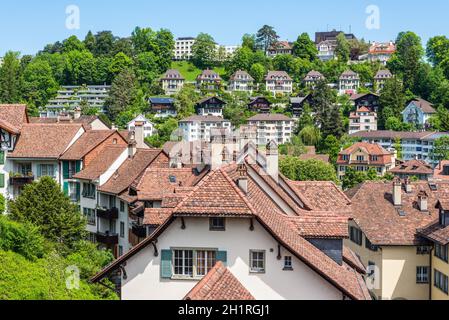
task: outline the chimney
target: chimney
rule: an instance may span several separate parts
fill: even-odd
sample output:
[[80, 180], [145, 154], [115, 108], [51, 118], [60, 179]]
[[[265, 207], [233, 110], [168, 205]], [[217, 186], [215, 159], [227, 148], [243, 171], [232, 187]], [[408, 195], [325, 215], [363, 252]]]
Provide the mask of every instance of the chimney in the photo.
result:
[[137, 148], [145, 148], [146, 146], [144, 140], [145, 140], [144, 129], [144, 124], [146, 124], [142, 121], [136, 121], [135, 124], [135, 140], [137, 144]]
[[279, 176], [279, 162], [278, 147], [277, 143], [273, 140], [272, 140], [267, 144], [266, 149], [266, 171], [268, 175], [270, 175], [277, 183]]
[[74, 110], [74, 114], [73, 116], [74, 120], [76, 120], [80, 118], [81, 116], [81, 107], [77, 106]]
[[421, 212], [428, 212], [428, 197], [427, 193], [423, 190], [419, 192], [418, 197], [418, 204]]
[[402, 186], [401, 181], [399, 177], [396, 177], [393, 181], [393, 204], [398, 207], [402, 206]]
[[246, 164], [239, 164], [237, 169], [239, 176], [237, 181], [238, 185], [238, 186], [243, 193], [246, 194], [248, 193], [248, 182], [247, 169]]
[[212, 141], [210, 148], [211, 153], [210, 156], [210, 162], [211, 170], [215, 170], [220, 168], [223, 164], [223, 151], [225, 146], [222, 142], [220, 137], [215, 137]]
[[409, 177], [406, 177], [404, 181], [404, 184], [406, 193], [411, 193], [412, 191], [412, 187], [411, 182]]
[[135, 139], [135, 134], [136, 133], [132, 132], [131, 133], [128, 145], [128, 154], [129, 158], [133, 158], [137, 151], [137, 143]]

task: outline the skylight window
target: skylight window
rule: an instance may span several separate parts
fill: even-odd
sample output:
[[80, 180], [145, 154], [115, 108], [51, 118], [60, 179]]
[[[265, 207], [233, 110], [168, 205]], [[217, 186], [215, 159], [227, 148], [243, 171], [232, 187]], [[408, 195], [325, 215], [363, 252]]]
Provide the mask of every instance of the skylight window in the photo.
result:
[[176, 183], [177, 179], [176, 180], [176, 176], [171, 175], [170, 177], [169, 175], [169, 179], [170, 183]]

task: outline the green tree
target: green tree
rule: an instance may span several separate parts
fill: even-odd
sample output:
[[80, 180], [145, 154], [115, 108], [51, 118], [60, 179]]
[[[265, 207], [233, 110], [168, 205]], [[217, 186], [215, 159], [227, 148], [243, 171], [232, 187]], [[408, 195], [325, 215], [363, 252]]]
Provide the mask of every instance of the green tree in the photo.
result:
[[96, 44], [96, 39], [92, 32], [90, 31], [89, 31], [86, 36], [83, 42], [86, 49], [93, 53], [95, 52]]
[[268, 25], [264, 25], [261, 29], [259, 29], [256, 36], [256, 40], [257, 48], [261, 50], [265, 53], [266, 53], [269, 47], [276, 44], [279, 38], [279, 37], [273, 27]]
[[296, 181], [330, 181], [337, 182], [336, 172], [333, 166], [329, 164], [319, 160], [309, 160], [303, 161], [296, 157], [287, 156], [287, 157], [280, 159], [280, 163], [279, 166], [282, 173], [290, 179]]
[[200, 98], [200, 95], [196, 91], [195, 87], [192, 85], [186, 85], [177, 93], [175, 101], [175, 106], [177, 111], [178, 117], [183, 118], [191, 116], [195, 113], [195, 106], [197, 102]]
[[244, 34], [242, 38], [242, 48], [247, 48], [254, 52], [257, 50], [256, 41], [256, 36], [252, 34]]
[[302, 33], [298, 38], [296, 42], [294, 42], [293, 47], [293, 55], [300, 58], [305, 59], [309, 61], [315, 61], [317, 58], [318, 51], [314, 42], [312, 41], [307, 33]]
[[300, 131], [299, 136], [304, 145], [309, 146], [316, 146], [319, 142], [321, 138], [321, 134], [319, 129], [317, 127], [313, 126], [306, 126]]
[[0, 215], [4, 213], [6, 209], [6, 200], [4, 196], [0, 194]]
[[436, 161], [449, 160], [449, 137], [442, 137], [434, 141], [434, 146], [432, 154], [432, 159]]
[[448, 56], [449, 52], [449, 39], [445, 36], [437, 36], [430, 38], [427, 43], [427, 48], [426, 53], [428, 58], [430, 62], [432, 62], [435, 66], [438, 65]]
[[21, 96], [21, 79], [20, 66], [19, 53], [10, 51], [6, 53], [3, 59], [3, 62], [0, 66], [0, 103], [16, 103], [20, 102]]
[[178, 129], [178, 122], [177, 120], [173, 118], [169, 118], [164, 122], [160, 124], [156, 125], [157, 133], [157, 134], [150, 137], [147, 137], [146, 140], [151, 146], [157, 148], [161, 148], [166, 142], [170, 141], [172, 133], [176, 130]]
[[113, 121], [115, 120], [119, 113], [125, 111], [126, 108], [133, 105], [137, 101], [138, 88], [138, 84], [137, 79], [132, 69], [125, 69], [116, 76], [112, 83], [108, 101], [107, 100], [107, 105], [109, 105], [108, 114], [109, 118]]
[[385, 128], [387, 119], [390, 117], [395, 117], [399, 119], [401, 116], [401, 112], [404, 110], [406, 102], [406, 97], [404, 93], [404, 89], [401, 80], [397, 78], [391, 78], [386, 81], [384, 86], [380, 93], [379, 103], [380, 107], [379, 121], [378, 125], [381, 129]]
[[349, 61], [350, 57], [350, 49], [351, 51], [350, 45], [344, 33], [340, 33], [336, 38], [337, 45], [335, 50], [335, 54], [338, 60], [345, 63]]
[[109, 73], [110, 73], [112, 77], [114, 77], [119, 74], [126, 69], [128, 69], [132, 67], [133, 63], [132, 59], [122, 52], [121, 52], [116, 55], [112, 61], [111, 65], [109, 67]]
[[249, 71], [249, 74], [254, 78], [256, 83], [261, 83], [265, 77], [266, 71], [265, 67], [261, 64], [260, 63], [256, 63], [252, 65]]
[[71, 203], [70, 199], [62, 192], [60, 186], [50, 177], [43, 177], [38, 181], [26, 186], [20, 196], [15, 200], [10, 202], [8, 208], [12, 219], [24, 223], [29, 222], [39, 227], [42, 234], [51, 241], [63, 244], [70, 247], [85, 236], [86, 220], [81, 214], [77, 206]]
[[359, 184], [364, 182], [368, 180], [368, 176], [367, 176], [366, 172], [359, 171], [353, 170], [355, 169], [349, 167], [346, 171], [344, 176], [342, 180], [342, 186], [344, 190], [352, 188], [358, 185]]
[[62, 46], [62, 52], [65, 53], [72, 51], [82, 51], [86, 50], [85, 44], [81, 41], [75, 36], [74, 35], [63, 41]]
[[339, 139], [338, 139], [333, 135], [329, 135], [327, 136], [323, 136], [323, 138], [320, 143], [318, 147], [318, 151], [322, 154], [328, 154], [332, 163], [335, 163], [337, 159], [338, 155], [341, 150], [341, 143]]
[[204, 33], [200, 33], [197, 37], [195, 42], [192, 48], [192, 63], [197, 67], [201, 69], [211, 68], [215, 65], [216, 57], [216, 44], [212, 36]]
[[74, 50], [69, 52], [65, 56], [65, 67], [64, 71], [65, 79], [65, 83], [74, 85], [78, 85], [89, 84], [93, 83], [96, 67], [96, 61], [93, 55], [88, 51], [78, 51]]
[[95, 36], [95, 46], [94, 55], [97, 56], [110, 56], [113, 51], [114, 45], [117, 39], [113, 34], [111, 31], [100, 31], [102, 32], [98, 32]]
[[296, 132], [299, 133], [303, 128], [314, 126], [314, 120], [312, 114], [312, 110], [309, 104], [306, 102], [305, 104], [304, 102], [304, 107], [300, 117], [299, 118], [297, 124]]

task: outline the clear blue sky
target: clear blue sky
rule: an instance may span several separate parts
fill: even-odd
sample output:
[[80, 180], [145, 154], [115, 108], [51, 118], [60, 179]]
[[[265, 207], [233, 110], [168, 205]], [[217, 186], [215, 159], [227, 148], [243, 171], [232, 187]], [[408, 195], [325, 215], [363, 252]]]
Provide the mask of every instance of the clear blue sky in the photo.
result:
[[[449, 1], [443, 0], [341, 0], [228, 0], [222, 1], [200, 0], [69, 0], [17, 0], [13, 1], [2, 1], [0, 9], [0, 55], [9, 50], [19, 51], [25, 54], [33, 54], [47, 44], [64, 39], [73, 34], [83, 38], [88, 31], [110, 30], [118, 36], [128, 36], [135, 26], [170, 29], [177, 36], [195, 36], [200, 32], [210, 33], [219, 44], [239, 44], [243, 33], [254, 33], [264, 24], [269, 24], [275, 27], [282, 39], [293, 40], [302, 32], [308, 32], [311, 36], [317, 31], [341, 27], [343, 31], [349, 31], [349, 25], [357, 37], [375, 41], [383, 41], [394, 40], [399, 31], [412, 30], [421, 36], [425, 43], [429, 37], [439, 34], [449, 35], [449, 20], [447, 16], [449, 9]], [[69, 30], [65, 28], [66, 15], [65, 10], [67, 6], [73, 4], [81, 8], [80, 30]], [[380, 30], [370, 30], [365, 27], [367, 16], [365, 9], [372, 3], [380, 8]]]

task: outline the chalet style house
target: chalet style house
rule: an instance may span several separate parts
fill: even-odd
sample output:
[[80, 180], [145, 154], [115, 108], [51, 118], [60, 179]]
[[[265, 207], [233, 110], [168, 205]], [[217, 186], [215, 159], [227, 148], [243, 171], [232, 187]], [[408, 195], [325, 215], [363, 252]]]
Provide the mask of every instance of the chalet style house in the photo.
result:
[[215, 96], [211, 96], [213, 97], [207, 97], [197, 102], [196, 107], [195, 106], [197, 115], [204, 116], [210, 116], [223, 117], [223, 109], [226, 104], [223, 100]]
[[348, 71], [343, 72], [340, 77], [339, 80], [339, 94], [343, 95], [344, 94], [350, 94], [348, 95], [356, 94], [360, 86], [360, 79], [359, 75], [351, 70], [346, 70]]
[[320, 72], [312, 70], [306, 75], [303, 81], [306, 87], [311, 88], [313, 89], [316, 85], [319, 82], [325, 80], [325, 78]]
[[304, 108], [304, 104], [308, 103], [309, 105], [311, 101], [311, 95], [308, 95], [304, 97], [291, 97], [290, 102], [290, 106], [288, 110], [292, 113], [294, 118], [298, 118], [302, 115]]
[[380, 104], [379, 101], [380, 96], [376, 94], [372, 93], [366, 93], [362, 94], [354, 94], [350, 96], [350, 101], [355, 105], [356, 109], [364, 107], [368, 108], [370, 111], [374, 112], [378, 112]]
[[374, 168], [376, 172], [379, 176], [384, 176], [389, 170], [394, 168], [396, 164], [396, 159], [395, 154], [386, 150], [379, 145], [361, 142], [359, 142], [340, 152], [337, 159], [338, 173], [338, 177], [342, 180], [349, 167], [360, 172], [366, 172]]
[[268, 48], [267, 52], [267, 56], [274, 57], [274, 56], [284, 54], [291, 55], [293, 51], [293, 47], [291, 42], [285, 41], [277, 41]]
[[384, 88], [385, 82], [389, 79], [393, 77], [392, 73], [387, 69], [383, 69], [385, 70], [379, 70], [376, 74], [374, 78], [374, 83], [377, 90], [377, 92], [379, 92]]
[[[254, 158], [248, 154], [242, 154], [243, 163], [224, 162], [214, 169], [202, 170], [171, 169], [158, 175], [155, 171], [145, 172], [146, 179], [135, 185], [138, 190], [156, 191], [151, 186], [151, 181], [162, 181], [157, 198], [162, 199], [157, 206], [142, 211], [143, 221], [154, 230], [151, 235], [93, 277], [91, 281], [97, 283], [116, 271], [120, 276], [120, 291], [122, 300], [202, 300], [227, 299], [250, 300], [256, 299], [275, 300], [283, 299], [312, 300], [365, 300], [371, 298], [363, 280], [364, 268], [353, 253], [342, 244], [348, 235], [348, 199], [333, 183], [317, 182], [311, 184], [291, 182], [278, 174], [278, 157], [276, 144], [268, 144], [266, 155], [259, 154]], [[221, 160], [221, 151], [216, 156]], [[323, 199], [332, 199], [332, 204]]]
[[409, 102], [408, 106], [405, 109], [402, 113], [404, 122], [416, 125], [417, 128], [425, 128], [429, 125], [429, 120], [433, 115], [437, 113], [437, 112], [431, 103], [421, 98], [417, 98]]
[[247, 92], [251, 93], [253, 91], [254, 87], [254, 78], [245, 71], [239, 70], [232, 74], [229, 80], [228, 89], [228, 90], [232, 92], [237, 91]]
[[173, 95], [179, 92], [182, 88], [184, 84], [185, 80], [178, 70], [170, 69], [161, 77], [161, 82], [162, 88], [165, 92], [166, 95]]
[[196, 82], [197, 84], [197, 88], [201, 90], [212, 91], [217, 90], [221, 87], [222, 79], [215, 71], [207, 69], [209, 70], [205, 70], [199, 75], [198, 76]]
[[270, 113], [271, 107], [271, 103], [267, 98], [263, 97], [255, 97], [251, 99], [251, 100], [248, 104], [248, 109], [255, 112], [267, 114]]
[[291, 94], [293, 90], [293, 81], [291, 77], [284, 71], [269, 71], [266, 77], [265, 76], [266, 91], [270, 92], [274, 97], [278, 94], [284, 95], [285, 94]]
[[149, 100], [151, 108], [151, 112], [155, 113], [155, 117], [157, 118], [176, 117], [177, 115], [176, 107], [174, 103], [174, 99], [172, 98], [168, 98], [150, 97]]

